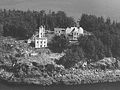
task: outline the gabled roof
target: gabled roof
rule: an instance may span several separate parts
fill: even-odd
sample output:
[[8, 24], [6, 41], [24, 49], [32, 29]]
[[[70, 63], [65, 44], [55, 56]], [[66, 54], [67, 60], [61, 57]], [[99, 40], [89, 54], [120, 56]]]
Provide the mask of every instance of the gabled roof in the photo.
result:
[[68, 27], [67, 29], [66, 27], [66, 33], [70, 33], [72, 30], [72, 29]]
[[78, 28], [76, 27], [70, 27], [72, 28], [68, 28], [66, 29], [67, 33], [73, 33], [74, 31], [78, 31]]
[[72, 34], [75, 30], [75, 29], [74, 27], [71, 32]]

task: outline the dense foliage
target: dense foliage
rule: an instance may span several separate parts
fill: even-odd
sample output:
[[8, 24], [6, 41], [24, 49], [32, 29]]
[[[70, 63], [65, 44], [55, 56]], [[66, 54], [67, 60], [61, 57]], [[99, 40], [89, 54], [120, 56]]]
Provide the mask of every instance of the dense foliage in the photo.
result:
[[[79, 20], [79, 25], [85, 29], [83, 30], [85, 30], [91, 33], [92, 35], [88, 36], [90, 35], [80, 36], [78, 39], [78, 45], [72, 45], [69, 49], [64, 57], [62, 57], [58, 63], [64, 65], [66, 67], [71, 67], [75, 65], [78, 62], [84, 60], [81, 57], [85, 57], [84, 58], [88, 63], [97, 61], [103, 59], [105, 57], [120, 57], [120, 27], [120, 23], [114, 21], [112, 22], [110, 18], [105, 19], [102, 17], [98, 17], [94, 15], [90, 15], [84, 14], [81, 17], [80, 22]], [[80, 53], [81, 51], [82, 53], [82, 54]], [[76, 48], [78, 49], [75, 49]], [[68, 63], [70, 64], [67, 64]]]
[[61, 53], [62, 52], [66, 49], [68, 48], [69, 42], [68, 38], [64, 35], [60, 35], [60, 36], [55, 35], [52, 39], [50, 45], [49, 43], [49, 47], [52, 51], [53, 52], [57, 52]]
[[3, 24], [3, 32], [0, 28], [0, 35], [1, 33], [5, 36], [11, 36], [15, 38], [21, 39], [25, 39], [31, 37], [31, 35], [37, 30], [39, 26], [44, 25], [47, 30], [52, 30], [56, 27], [60, 27], [64, 28], [72, 26], [76, 25], [75, 24], [75, 22], [73, 18], [72, 17], [68, 17], [64, 11], [60, 11], [56, 12], [49, 11], [49, 13], [47, 13], [43, 10], [39, 11], [33, 11], [27, 10], [29, 11], [13, 10], [9, 10], [3, 9], [5, 10], [0, 10], [0, 22], [2, 26]]
[[110, 56], [116, 57], [120, 57], [120, 51], [119, 53], [120, 45], [120, 23], [118, 22], [113, 21], [113, 23], [110, 18], [107, 18], [106, 20], [102, 17], [97, 17], [93, 15], [91, 15], [83, 14], [79, 23], [84, 29], [88, 31], [93, 33], [98, 40], [102, 43], [104, 48], [105, 48], [106, 52], [105, 56], [109, 57]]

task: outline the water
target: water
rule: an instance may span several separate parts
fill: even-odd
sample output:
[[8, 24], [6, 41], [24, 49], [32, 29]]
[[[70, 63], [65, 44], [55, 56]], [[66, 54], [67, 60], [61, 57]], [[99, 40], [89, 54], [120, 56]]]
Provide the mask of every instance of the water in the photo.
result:
[[11, 84], [5, 83], [7, 82], [0, 81], [0, 90], [120, 90], [120, 82], [110, 83], [106, 83], [92, 84], [83, 85], [69, 86], [62, 85], [52, 86], [46, 86], [44, 87], [36, 85], [25, 85]]

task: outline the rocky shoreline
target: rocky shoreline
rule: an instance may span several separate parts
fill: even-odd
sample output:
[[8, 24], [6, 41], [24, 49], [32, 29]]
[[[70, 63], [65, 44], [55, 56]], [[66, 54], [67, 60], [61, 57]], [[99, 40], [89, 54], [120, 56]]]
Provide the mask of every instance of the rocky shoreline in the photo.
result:
[[[62, 84], [67, 85], [71, 85], [86, 84], [102, 83], [107, 82], [115, 82], [120, 81], [120, 70], [108, 70], [104, 71], [90, 70], [75, 70], [72, 72], [70, 71], [65, 74], [56, 76], [43, 78], [44, 77], [30, 77], [32, 78], [28, 77], [30, 78], [27, 77], [23, 79], [24, 78], [18, 78], [14, 77], [13, 73], [11, 73], [1, 70], [0, 73], [0, 79], [10, 83], [14, 83], [23, 84], [23, 83], [28, 84], [43, 85], [41, 86], [55, 85], [53, 84], [57, 85]], [[78, 72], [80, 73], [75, 73]]]

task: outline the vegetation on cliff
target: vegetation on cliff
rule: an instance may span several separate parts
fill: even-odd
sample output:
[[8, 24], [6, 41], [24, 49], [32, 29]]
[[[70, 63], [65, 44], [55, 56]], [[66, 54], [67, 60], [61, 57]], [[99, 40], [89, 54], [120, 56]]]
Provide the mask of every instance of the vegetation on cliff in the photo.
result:
[[120, 31], [119, 33], [120, 26], [120, 22], [111, 21], [110, 18], [105, 19], [102, 17], [98, 17], [91, 15], [83, 14], [79, 22], [80, 26], [89, 32], [93, 34], [89, 36], [80, 36], [77, 43], [69, 43], [68, 39], [64, 35], [58, 36], [54, 36], [48, 46], [48, 48], [40, 49], [36, 50], [35, 48], [30, 46], [29, 44], [25, 43], [25, 39], [29, 38], [35, 31], [40, 25], [45, 25], [47, 29], [53, 30], [54, 27], [60, 27], [64, 28], [68, 27], [75, 26], [76, 24], [73, 18], [67, 16], [63, 11], [53, 12], [49, 12], [47, 15], [44, 10], [39, 12], [35, 11], [4, 10], [0, 10], [0, 36], [1, 34], [0, 41], [0, 78], [12, 82], [19, 82], [39, 84], [43, 85], [60, 84], [65, 84], [69, 85], [74, 84], [89, 83], [104, 82], [109, 81], [111, 82], [116, 81], [120, 81], [120, 51], [119, 53], [120, 45]]
[[[101, 60], [95, 62], [91, 62], [84, 66], [82, 65], [88, 60], [86, 59], [85, 61], [84, 57], [80, 57], [82, 56], [82, 48], [79, 52], [79, 54], [77, 54], [76, 49], [72, 51], [66, 52], [65, 56], [59, 53], [59, 54], [52, 53], [49, 49], [42, 49], [36, 50], [23, 41], [16, 41], [16, 40], [12, 38], [8, 38], [2, 37], [0, 45], [0, 78], [9, 82], [23, 83], [36, 84], [43, 85], [62, 84], [71, 85], [89, 83], [94, 83], [110, 81], [110, 82], [119, 81], [120, 79], [120, 69], [119, 71], [120, 65], [120, 61], [117, 59], [110, 57], [112, 58], [105, 58]], [[59, 59], [61, 60], [55, 58], [54, 55], [55, 54], [55, 56], [58, 55], [58, 57], [63, 57]], [[38, 53], [35, 55], [31, 53], [33, 53]]]

